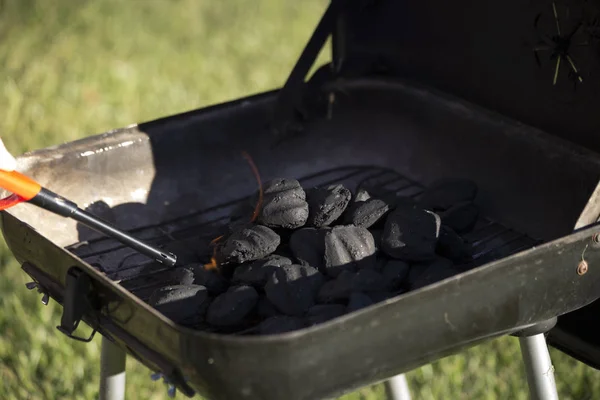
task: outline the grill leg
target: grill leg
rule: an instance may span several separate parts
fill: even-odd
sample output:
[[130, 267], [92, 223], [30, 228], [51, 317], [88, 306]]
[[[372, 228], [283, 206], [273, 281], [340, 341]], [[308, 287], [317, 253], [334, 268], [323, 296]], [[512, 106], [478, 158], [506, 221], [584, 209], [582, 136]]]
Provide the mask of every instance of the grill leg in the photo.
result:
[[552, 364], [545, 338], [544, 333], [539, 333], [532, 336], [519, 337], [520, 345], [525, 367], [530, 394], [532, 400], [558, 400], [558, 396], [555, 381]]
[[386, 381], [385, 384], [388, 400], [411, 400], [409, 388], [404, 374], [400, 374]]
[[120, 348], [104, 337], [102, 337], [101, 352], [101, 366], [100, 389], [99, 400], [122, 400], [125, 398], [126, 362], [126, 353]]

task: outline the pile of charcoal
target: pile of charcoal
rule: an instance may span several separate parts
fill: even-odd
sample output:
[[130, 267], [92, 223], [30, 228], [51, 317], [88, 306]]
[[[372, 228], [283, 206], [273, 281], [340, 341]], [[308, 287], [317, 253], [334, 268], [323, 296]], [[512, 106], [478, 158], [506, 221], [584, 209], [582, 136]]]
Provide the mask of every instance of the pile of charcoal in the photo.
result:
[[[295, 179], [274, 179], [264, 185], [262, 200], [258, 192], [239, 208], [231, 220], [223, 237], [216, 245], [215, 256], [219, 269], [209, 270], [202, 264], [186, 265], [181, 284], [163, 287], [152, 293], [149, 304], [177, 323], [193, 328], [223, 333], [268, 334], [288, 332], [321, 323], [406, 292], [420, 288], [459, 273], [460, 267], [471, 260], [470, 248], [461, 236], [473, 229], [479, 213], [474, 201], [478, 187], [471, 181], [463, 179], [445, 179], [434, 182], [417, 200], [395, 196], [377, 196], [361, 188], [354, 194], [341, 184], [305, 189]], [[249, 222], [257, 202], [260, 206], [253, 222]]]

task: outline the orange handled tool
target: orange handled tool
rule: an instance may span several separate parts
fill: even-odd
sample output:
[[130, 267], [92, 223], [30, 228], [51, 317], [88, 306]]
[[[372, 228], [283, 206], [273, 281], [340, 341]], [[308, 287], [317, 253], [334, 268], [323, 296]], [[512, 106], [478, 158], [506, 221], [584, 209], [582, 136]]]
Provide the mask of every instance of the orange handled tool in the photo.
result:
[[72, 218], [97, 231], [118, 240], [122, 243], [168, 266], [175, 266], [177, 258], [174, 254], [162, 251], [139, 240], [119, 230], [81, 209], [73, 202], [58, 195], [43, 187], [34, 180], [16, 171], [11, 172], [0, 170], [0, 187], [12, 193], [4, 199], [0, 199], [0, 210], [4, 210], [22, 202], [27, 202], [64, 217]]

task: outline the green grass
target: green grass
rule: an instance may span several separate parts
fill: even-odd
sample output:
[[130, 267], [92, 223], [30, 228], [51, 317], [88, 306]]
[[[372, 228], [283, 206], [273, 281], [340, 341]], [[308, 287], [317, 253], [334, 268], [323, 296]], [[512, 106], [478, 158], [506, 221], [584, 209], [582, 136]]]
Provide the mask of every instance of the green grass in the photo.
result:
[[[69, 1], [0, 0], [0, 134], [10, 150], [17, 154], [117, 128], [275, 88], [282, 84], [326, 6], [326, 0], [280, 0], [224, 1], [205, 0]], [[97, 381], [99, 374], [99, 337], [89, 344], [70, 341], [56, 330], [61, 310], [52, 302], [46, 308], [40, 304], [40, 295], [25, 290], [26, 277], [3, 244], [0, 248], [0, 399], [92, 399], [97, 397]], [[408, 373], [413, 399], [524, 399], [528, 397], [517, 339], [502, 338]], [[552, 352], [562, 399], [585, 399], [600, 391], [600, 373], [570, 359], [556, 351]], [[167, 399], [165, 387], [148, 379], [151, 371], [129, 359], [127, 395], [131, 399]], [[382, 399], [383, 387], [378, 385], [343, 397], [347, 399]]]

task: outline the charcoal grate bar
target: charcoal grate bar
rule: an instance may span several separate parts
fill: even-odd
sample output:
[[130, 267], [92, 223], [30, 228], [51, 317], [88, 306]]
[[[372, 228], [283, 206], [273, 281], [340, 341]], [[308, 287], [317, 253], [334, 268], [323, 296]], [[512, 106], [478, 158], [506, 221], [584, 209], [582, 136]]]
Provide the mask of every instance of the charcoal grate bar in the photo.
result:
[[[224, 231], [236, 206], [245, 201], [249, 201], [251, 195], [243, 198], [196, 212], [187, 216], [171, 219], [160, 224], [135, 229], [130, 231], [138, 237], [160, 248], [177, 243], [191, 252], [198, 248], [188, 263], [204, 263], [209, 261], [210, 249], [209, 242]], [[164, 285], [164, 281], [156, 280], [152, 282], [153, 277], [173, 270], [141, 256], [130, 249], [109, 238], [99, 238], [73, 245], [68, 249], [92, 265], [99, 265], [109, 278], [117, 281], [132, 293], [145, 292]], [[328, 170], [298, 179], [304, 188], [336, 184], [341, 184], [355, 192], [361, 187], [377, 196], [398, 196], [416, 198], [425, 190], [424, 186], [392, 170], [372, 166], [362, 167], [352, 166]], [[472, 268], [535, 246], [539, 241], [511, 229], [487, 218], [480, 218], [472, 232], [464, 236], [472, 251], [473, 261], [463, 267]], [[142, 299], [148, 296], [139, 294]]]

